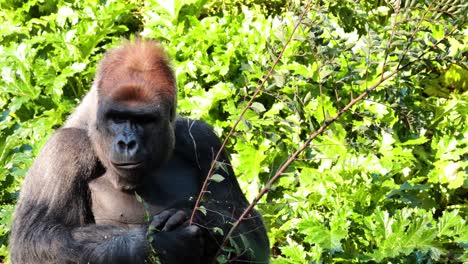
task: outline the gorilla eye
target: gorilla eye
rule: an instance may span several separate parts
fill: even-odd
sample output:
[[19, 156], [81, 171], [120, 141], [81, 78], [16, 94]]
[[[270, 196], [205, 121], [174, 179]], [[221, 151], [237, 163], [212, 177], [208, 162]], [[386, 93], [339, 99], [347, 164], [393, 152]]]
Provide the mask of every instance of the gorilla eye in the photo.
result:
[[135, 117], [135, 121], [142, 124], [157, 123], [158, 119], [159, 120], [156, 116], [148, 115], [143, 115]]
[[105, 118], [109, 121], [113, 123], [117, 123], [118, 124], [126, 122], [128, 120], [129, 120], [128, 116], [124, 115], [121, 113], [119, 113], [111, 111], [112, 112], [108, 112], [105, 116]]
[[123, 117], [123, 116], [112, 115], [107, 117], [109, 118], [108, 119], [114, 123], [117, 123], [118, 124], [126, 122], [127, 118]]

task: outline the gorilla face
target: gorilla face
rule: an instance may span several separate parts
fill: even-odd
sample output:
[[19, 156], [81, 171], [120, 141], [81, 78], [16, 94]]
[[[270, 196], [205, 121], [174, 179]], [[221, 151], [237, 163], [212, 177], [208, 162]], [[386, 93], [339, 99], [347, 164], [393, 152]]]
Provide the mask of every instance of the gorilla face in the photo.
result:
[[174, 148], [174, 132], [172, 112], [173, 110], [173, 105], [167, 101], [145, 105], [133, 105], [126, 102], [119, 102], [110, 98], [106, 98], [100, 102], [97, 113], [96, 123], [94, 127], [94, 144], [97, 149], [98, 156], [106, 168], [115, 171], [117, 176], [126, 182], [135, 184], [142, 182], [141, 175], [147, 175], [164, 165], [171, 156]]

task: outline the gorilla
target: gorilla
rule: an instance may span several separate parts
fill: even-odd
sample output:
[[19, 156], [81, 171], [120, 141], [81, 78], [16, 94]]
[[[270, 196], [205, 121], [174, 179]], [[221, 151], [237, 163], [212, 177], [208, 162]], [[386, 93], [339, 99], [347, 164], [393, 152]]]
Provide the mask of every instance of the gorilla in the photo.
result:
[[[13, 221], [9, 248], [12, 263], [150, 263], [213, 263], [226, 233], [248, 205], [235, 176], [225, 152], [218, 161], [212, 160], [222, 145], [211, 128], [204, 122], [176, 116], [176, 81], [165, 51], [155, 41], [138, 39], [133, 41], [126, 41], [120, 46], [106, 53], [99, 65], [93, 87], [64, 125], [55, 132], [42, 149], [26, 176], [20, 194]], [[231, 246], [223, 253], [229, 262], [240, 263], [250, 262], [269, 263], [269, 242], [259, 212], [252, 212], [240, 225], [230, 241]], [[210, 181], [201, 205], [192, 224], [188, 220], [212, 162], [216, 162], [217, 181]]]

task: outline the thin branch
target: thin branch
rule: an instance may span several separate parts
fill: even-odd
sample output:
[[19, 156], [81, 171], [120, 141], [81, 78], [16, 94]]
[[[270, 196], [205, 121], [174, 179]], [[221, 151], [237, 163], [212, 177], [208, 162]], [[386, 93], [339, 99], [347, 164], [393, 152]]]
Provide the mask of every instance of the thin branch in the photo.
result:
[[432, 3], [430, 3], [428, 7], [425, 10], [421, 18], [416, 25], [416, 26], [408, 39], [408, 42], [400, 58], [399, 59], [397, 66], [397, 68], [400, 66], [407, 53], [408, 52], [410, 47], [413, 42], [414, 41], [412, 41], [415, 35], [418, 31], [421, 24], [424, 20], [430, 9], [432, 5]]
[[[405, 68], [415, 62], [421, 60], [422, 57], [426, 54], [432, 49], [434, 48], [449, 36], [453, 34], [458, 28], [458, 25], [455, 25], [448, 33], [444, 34], [444, 36], [439, 40], [435, 42], [428, 48], [423, 52], [415, 59], [409, 62], [402, 66], [398, 65], [399, 66], [401, 66], [396, 70], [400, 70]], [[468, 19], [466, 17], [460, 24], [460, 25], [464, 25]]]
[[217, 255], [221, 252], [222, 248], [226, 246], [229, 239], [242, 220], [249, 214], [261, 198], [270, 190], [272, 185], [278, 180], [286, 169], [296, 160], [300, 153], [301, 153], [310, 145], [311, 141], [321, 134], [322, 134], [324, 130], [337, 120], [348, 110], [354, 105], [369, 94], [369, 93], [377, 88], [381, 84], [388, 79], [395, 75], [399, 70], [398, 68], [388, 75], [382, 78], [374, 85], [359, 95], [359, 96], [352, 100], [343, 108], [332, 118], [325, 121], [323, 125], [316, 131], [310, 135], [303, 145], [298, 148], [288, 159], [275, 174], [260, 191], [258, 194], [240, 216], [238, 220], [234, 223], [232, 227], [225, 237], [221, 247], [218, 251]]
[[242, 111], [240, 115], [232, 127], [230, 131], [223, 142], [211, 165], [201, 189], [200, 193], [195, 203], [190, 219], [190, 224], [194, 222], [195, 215], [200, 205], [201, 200], [207, 188], [209, 181], [214, 170], [216, 166], [216, 163], [219, 159], [228, 141], [235, 131], [236, 128], [242, 119], [247, 110], [250, 108], [258, 94], [262, 91], [267, 81], [271, 76], [276, 66], [279, 62], [292, 39], [296, 31], [306, 15], [310, 9], [312, 0], [309, 0], [307, 3], [305, 8], [294, 27], [289, 37], [275, 61], [265, 77], [263, 79], [261, 83], [254, 93], [249, 101]]
[[[394, 10], [394, 19], [392, 24], [392, 28], [388, 43], [385, 51], [385, 55], [382, 68], [381, 78], [383, 78], [385, 71], [385, 70], [387, 63], [388, 57], [392, 43], [393, 39], [396, 29], [398, 15], [400, 11], [400, 1], [396, 1], [398, 2], [393, 6]], [[366, 82], [367, 84], [367, 80], [366, 78]], [[366, 73], [367, 75], [367, 70]]]

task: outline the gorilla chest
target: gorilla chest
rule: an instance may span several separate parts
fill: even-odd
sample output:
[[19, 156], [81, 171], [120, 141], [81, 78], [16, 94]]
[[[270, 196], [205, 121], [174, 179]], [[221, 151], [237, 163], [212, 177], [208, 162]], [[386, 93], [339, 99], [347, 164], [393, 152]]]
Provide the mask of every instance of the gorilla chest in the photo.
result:
[[138, 226], [147, 223], [150, 217], [157, 214], [162, 211], [181, 204], [191, 204], [196, 198], [201, 188], [200, 177], [198, 169], [179, 158], [174, 157], [167, 165], [158, 172], [153, 175], [149, 175], [150, 180], [137, 190], [128, 192], [120, 190], [115, 188], [110, 181], [111, 175], [106, 174], [88, 183], [91, 194], [91, 206], [96, 224], [108, 224], [129, 227]]

